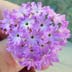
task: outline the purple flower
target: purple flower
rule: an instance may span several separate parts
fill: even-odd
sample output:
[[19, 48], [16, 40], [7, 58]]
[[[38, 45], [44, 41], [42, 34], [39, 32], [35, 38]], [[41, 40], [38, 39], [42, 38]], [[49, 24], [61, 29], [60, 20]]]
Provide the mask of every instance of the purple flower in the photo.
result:
[[34, 23], [34, 19], [33, 18], [29, 18], [27, 17], [22, 21], [20, 22], [21, 26], [20, 24], [20, 28], [27, 29], [28, 28], [32, 28], [32, 27]]
[[11, 44], [12, 43], [14, 45], [20, 44], [21, 40], [22, 40], [23, 32], [22, 32], [18, 30], [10, 32], [8, 38]]
[[43, 70], [41, 69], [48, 68], [51, 64], [52, 66], [54, 62], [59, 62], [58, 55], [59, 51], [63, 50], [62, 49], [62, 46], [66, 46], [65, 45], [67, 42], [67, 38], [71, 37], [70, 36], [70, 30], [66, 27], [68, 27], [68, 21], [66, 19], [65, 15], [63, 15], [53, 12], [55, 11], [48, 6], [42, 6], [42, 4], [43, 3], [39, 2], [37, 4], [34, 2], [30, 3], [31, 2], [26, 3], [22, 4], [22, 5], [19, 9], [15, 9], [10, 12], [8, 11], [4, 11], [4, 16], [3, 20], [0, 20], [0, 29], [7, 34], [8, 34], [7, 40], [8, 38], [7, 48], [8, 46], [7, 51], [9, 52], [13, 55], [15, 59], [17, 59], [20, 65], [23, 66], [27, 66], [29, 70], [32, 66], [33, 67], [38, 70]]
[[20, 18], [24, 18], [24, 16], [21, 10], [15, 9], [10, 13], [12, 13], [11, 16], [15, 19]]
[[15, 23], [14, 22], [13, 19], [9, 18], [5, 18], [2, 20], [0, 20], [1, 24], [0, 26], [1, 30], [7, 34], [11, 31], [11, 24]]
[[32, 8], [31, 12], [36, 16], [40, 15], [43, 11], [42, 4], [43, 3], [39, 2], [37, 4], [34, 2], [32, 2], [31, 5], [31, 10]]

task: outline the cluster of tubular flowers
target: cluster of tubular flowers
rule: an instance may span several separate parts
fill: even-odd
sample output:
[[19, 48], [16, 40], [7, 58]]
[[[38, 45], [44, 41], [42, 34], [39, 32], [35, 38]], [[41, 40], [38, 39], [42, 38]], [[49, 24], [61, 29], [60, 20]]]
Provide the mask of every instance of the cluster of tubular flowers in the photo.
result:
[[32, 66], [33, 67], [38, 70], [42, 70], [44, 67], [48, 67], [52, 65], [53, 65], [54, 62], [59, 62], [58, 55], [59, 52], [66, 43], [67, 42], [67, 38], [69, 38], [70, 34], [70, 32], [68, 28], [67, 29], [68, 25], [68, 22], [65, 17], [65, 15], [63, 15], [53, 12], [55, 11], [48, 6], [43, 6], [41, 2], [36, 3], [34, 2], [27, 2], [29, 3], [25, 3], [21, 5], [19, 9], [13, 9], [12, 11], [4, 10], [3, 17], [2, 21], [1, 19], [0, 22], [0, 28], [2, 31], [3, 32], [7, 34], [8, 35], [7, 38], [8, 41], [7, 46], [7, 51], [9, 51], [14, 57], [15, 58], [16, 58], [21, 66], [27, 66], [29, 70]]

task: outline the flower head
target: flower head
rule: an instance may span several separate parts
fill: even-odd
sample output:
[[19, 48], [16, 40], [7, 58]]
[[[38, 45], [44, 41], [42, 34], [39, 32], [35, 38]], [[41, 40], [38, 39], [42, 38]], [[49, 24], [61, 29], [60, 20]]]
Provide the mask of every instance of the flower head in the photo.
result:
[[[0, 19], [0, 28], [3, 32], [4, 30], [7, 35], [8, 33], [8, 41], [7, 48], [8, 46], [7, 50], [13, 54], [13, 56], [17, 59], [20, 64], [20, 65], [25, 66], [27, 66], [29, 70], [31, 68], [29, 67], [34, 67], [36, 69], [40, 70], [44, 68], [45, 66], [46, 68], [53, 64], [53, 62], [59, 62], [58, 55], [58, 54], [61, 49], [61, 47], [65, 45], [67, 41], [67, 37], [68, 39], [70, 35], [70, 32], [68, 28], [67, 29], [68, 25], [68, 22], [65, 17], [65, 15], [63, 15], [55, 13], [53, 9], [52, 9], [48, 6], [43, 6], [41, 2], [38, 2], [37, 4], [34, 2], [30, 3], [29, 1], [28, 3], [22, 4], [22, 6], [18, 9], [16, 11], [16, 9], [10, 12], [8, 11], [4, 12], [4, 17], [1, 21]], [[6, 17], [5, 15], [6, 13]]]

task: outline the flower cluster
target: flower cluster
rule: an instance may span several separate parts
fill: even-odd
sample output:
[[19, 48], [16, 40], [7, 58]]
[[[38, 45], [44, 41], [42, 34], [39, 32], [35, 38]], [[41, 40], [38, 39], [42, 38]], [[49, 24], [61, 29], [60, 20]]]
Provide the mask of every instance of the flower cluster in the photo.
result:
[[20, 64], [20, 65], [25, 66], [27, 66], [29, 70], [32, 66], [33, 67], [36, 69], [40, 70], [44, 68], [44, 67], [48, 67], [54, 63], [52, 62], [59, 62], [58, 55], [59, 51], [63, 48], [60, 48], [65, 45], [67, 41], [67, 37], [68, 39], [70, 35], [70, 32], [68, 28], [67, 29], [68, 25], [68, 22], [65, 17], [65, 15], [63, 15], [53, 12], [55, 11], [48, 6], [43, 6], [41, 2], [38, 2], [37, 4], [34, 2], [30, 2], [22, 4], [20, 8], [18, 9], [14, 9], [11, 11], [5, 10], [3, 14], [3, 16], [4, 16], [2, 20], [0, 20], [0, 29], [8, 35], [7, 40], [8, 38], [7, 50], [17, 59]]

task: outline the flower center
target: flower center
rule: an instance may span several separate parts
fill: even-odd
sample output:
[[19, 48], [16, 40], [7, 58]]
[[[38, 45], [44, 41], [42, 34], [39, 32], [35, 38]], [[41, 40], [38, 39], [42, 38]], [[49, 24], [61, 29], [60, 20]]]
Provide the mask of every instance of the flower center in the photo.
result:
[[19, 37], [19, 34], [17, 34], [17, 37]]
[[61, 23], [58, 23], [58, 27], [60, 28], [61, 27]]
[[28, 25], [28, 21], [27, 23], [24, 25]]
[[31, 39], [34, 39], [34, 36], [32, 34]]
[[45, 25], [42, 24], [39, 26], [43, 27]]
[[49, 38], [51, 35], [52, 34], [48, 34]]
[[16, 24], [13, 26], [17, 27], [17, 24]]
[[4, 29], [5, 33], [7, 30], [8, 29]]
[[43, 43], [41, 46], [42, 47], [44, 47]]
[[23, 43], [21, 46], [22, 47], [24, 47]]

